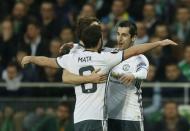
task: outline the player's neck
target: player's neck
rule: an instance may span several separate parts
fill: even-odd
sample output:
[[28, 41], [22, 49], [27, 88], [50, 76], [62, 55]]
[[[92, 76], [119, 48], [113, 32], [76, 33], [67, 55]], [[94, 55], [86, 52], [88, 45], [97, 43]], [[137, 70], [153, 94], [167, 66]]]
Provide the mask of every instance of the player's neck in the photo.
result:
[[87, 51], [98, 52], [98, 48], [96, 47], [92, 48], [86, 48], [85, 50]]

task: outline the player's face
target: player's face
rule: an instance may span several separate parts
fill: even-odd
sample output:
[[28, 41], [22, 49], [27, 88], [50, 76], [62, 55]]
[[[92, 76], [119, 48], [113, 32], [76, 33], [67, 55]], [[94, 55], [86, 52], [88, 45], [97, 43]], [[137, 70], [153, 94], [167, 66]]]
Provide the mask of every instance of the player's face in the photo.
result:
[[130, 47], [132, 43], [132, 39], [130, 33], [129, 32], [129, 28], [127, 27], [118, 27], [117, 32], [117, 48], [122, 49], [126, 49]]
[[178, 114], [176, 104], [172, 103], [167, 103], [169, 104], [165, 105], [164, 109], [164, 113], [165, 117], [169, 119], [177, 117]]

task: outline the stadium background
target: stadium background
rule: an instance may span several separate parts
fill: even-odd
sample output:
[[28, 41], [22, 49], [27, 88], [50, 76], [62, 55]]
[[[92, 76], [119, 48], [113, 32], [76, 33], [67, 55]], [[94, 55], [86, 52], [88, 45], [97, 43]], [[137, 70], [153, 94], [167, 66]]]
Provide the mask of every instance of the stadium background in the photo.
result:
[[[167, 115], [172, 116], [174, 120], [178, 115], [175, 114], [175, 108], [166, 109], [163, 105], [165, 101], [175, 102], [179, 105], [180, 117], [184, 117], [190, 122], [189, 92], [190, 70], [190, 0], [47, 0], [0, 0], [0, 131], [72, 131], [72, 115], [74, 100], [74, 91], [72, 87], [61, 83], [62, 70], [58, 70], [49, 68], [43, 68], [32, 65], [28, 65], [25, 69], [20, 68], [19, 61], [26, 55], [38, 55], [52, 57], [57, 57], [60, 46], [65, 43], [73, 41], [78, 42], [75, 32], [76, 22], [78, 18], [85, 16], [96, 16], [101, 20], [105, 46], [110, 47], [114, 47], [115, 41], [115, 28], [120, 20], [130, 20], [136, 22], [138, 30], [138, 34], [135, 44], [141, 44], [147, 42], [151, 42], [167, 38], [172, 39], [181, 44], [176, 48], [171, 47], [161, 48], [157, 48], [151, 51], [146, 54], [150, 62], [150, 68], [148, 77], [143, 86], [143, 94], [145, 121], [145, 131], [158, 130], [159, 124], [167, 120]], [[185, 119], [180, 125], [187, 125]], [[179, 82], [184, 82], [187, 84], [179, 84]]]

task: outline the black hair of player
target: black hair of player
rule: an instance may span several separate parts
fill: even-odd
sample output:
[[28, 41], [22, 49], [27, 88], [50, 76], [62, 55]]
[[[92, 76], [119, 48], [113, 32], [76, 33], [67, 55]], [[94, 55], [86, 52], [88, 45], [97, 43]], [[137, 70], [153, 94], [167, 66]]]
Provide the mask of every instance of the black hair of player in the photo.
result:
[[91, 25], [93, 22], [97, 22], [100, 23], [100, 21], [95, 17], [82, 17], [81, 19], [80, 17], [77, 23], [76, 32], [76, 37], [77, 35], [79, 39], [81, 39], [83, 30], [87, 27]]
[[96, 25], [91, 25], [93, 26], [89, 26], [87, 27], [83, 30], [81, 40], [83, 41], [85, 48], [93, 48], [97, 47], [98, 43], [100, 40], [102, 36], [101, 31], [101, 27]]
[[121, 21], [118, 25], [118, 27], [128, 27], [129, 28], [129, 32], [131, 36], [131, 38], [135, 36], [136, 34], [137, 36], [137, 27], [135, 23], [131, 21]]

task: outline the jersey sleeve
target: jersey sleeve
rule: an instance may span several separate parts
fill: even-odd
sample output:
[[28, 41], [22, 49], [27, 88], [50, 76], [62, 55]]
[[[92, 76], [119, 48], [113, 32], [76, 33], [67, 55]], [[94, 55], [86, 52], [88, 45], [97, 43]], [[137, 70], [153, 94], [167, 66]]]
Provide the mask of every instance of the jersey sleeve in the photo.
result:
[[133, 74], [134, 75], [136, 79], [146, 79], [148, 73], [149, 63], [147, 59], [144, 55], [139, 55], [137, 59], [136, 73], [135, 71]]
[[113, 52], [107, 52], [106, 59], [107, 65], [111, 66], [112, 67], [118, 64], [122, 61], [123, 61], [123, 57], [124, 53], [123, 51], [117, 51]]
[[69, 61], [69, 55], [62, 55], [64, 56], [57, 57], [56, 60], [57, 63], [60, 67], [65, 69], [65, 67], [66, 69]]
[[149, 62], [147, 58], [143, 55], [139, 55], [138, 59], [137, 57], [137, 62], [136, 71], [138, 71], [142, 69], [143, 68], [147, 70], [148, 70], [149, 66]]

